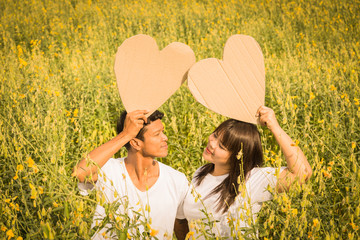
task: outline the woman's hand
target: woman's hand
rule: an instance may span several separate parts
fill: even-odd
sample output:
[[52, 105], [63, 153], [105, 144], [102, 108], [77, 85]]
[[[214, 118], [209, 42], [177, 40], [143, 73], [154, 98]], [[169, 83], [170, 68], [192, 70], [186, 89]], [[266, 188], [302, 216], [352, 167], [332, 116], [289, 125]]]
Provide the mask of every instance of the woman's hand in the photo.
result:
[[256, 116], [260, 117], [259, 118], [259, 121], [262, 126], [266, 126], [272, 131], [278, 128], [280, 128], [280, 125], [279, 125], [274, 112], [271, 108], [265, 106], [261, 106], [258, 110]]

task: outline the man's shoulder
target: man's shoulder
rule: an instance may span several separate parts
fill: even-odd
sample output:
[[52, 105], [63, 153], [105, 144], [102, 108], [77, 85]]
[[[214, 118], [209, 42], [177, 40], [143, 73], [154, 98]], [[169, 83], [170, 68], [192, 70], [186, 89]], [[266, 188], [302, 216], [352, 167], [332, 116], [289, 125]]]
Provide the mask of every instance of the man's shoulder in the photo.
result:
[[119, 171], [119, 167], [120, 169], [123, 167], [121, 167], [124, 163], [124, 159], [126, 158], [110, 158], [103, 166], [101, 169], [102, 172], [110, 172]]

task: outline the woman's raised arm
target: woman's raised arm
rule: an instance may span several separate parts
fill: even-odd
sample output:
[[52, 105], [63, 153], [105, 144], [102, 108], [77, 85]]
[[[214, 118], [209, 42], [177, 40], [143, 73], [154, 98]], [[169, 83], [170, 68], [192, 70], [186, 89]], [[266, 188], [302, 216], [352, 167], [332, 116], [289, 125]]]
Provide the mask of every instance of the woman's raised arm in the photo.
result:
[[285, 131], [281, 128], [276, 119], [274, 111], [270, 108], [261, 105], [257, 113], [259, 117], [260, 124], [263, 126], [267, 126], [270, 131], [272, 132], [284, 155], [287, 163], [287, 167], [279, 176], [276, 188], [278, 192], [282, 192], [289, 189], [289, 188], [294, 181], [298, 181], [301, 185], [312, 176], [312, 170], [304, 154], [300, 148], [295, 144]]

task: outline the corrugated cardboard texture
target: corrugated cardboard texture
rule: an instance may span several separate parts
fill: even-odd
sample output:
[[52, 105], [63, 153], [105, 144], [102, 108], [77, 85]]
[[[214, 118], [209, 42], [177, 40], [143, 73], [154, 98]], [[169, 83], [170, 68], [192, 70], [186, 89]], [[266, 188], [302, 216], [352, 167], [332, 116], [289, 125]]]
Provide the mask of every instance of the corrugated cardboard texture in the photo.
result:
[[224, 48], [223, 60], [212, 58], [201, 60], [191, 67], [188, 74], [188, 86], [196, 100], [206, 107], [213, 111], [228, 117], [247, 122], [257, 124], [256, 113], [259, 107], [264, 104], [265, 98], [265, 69], [263, 55], [260, 47], [256, 40], [249, 36], [243, 35], [233, 35], [227, 41]]
[[126, 110], [129, 112], [136, 110], [149, 110], [149, 115], [162, 105], [181, 85], [187, 77], [187, 73], [189, 69], [195, 62], [195, 55], [191, 48], [185, 44], [177, 42], [171, 43], [160, 52], [155, 40], [151, 37], [143, 34], [131, 37], [124, 41], [118, 49], [116, 56], [114, 69], [116, 74], [117, 84], [121, 99]]

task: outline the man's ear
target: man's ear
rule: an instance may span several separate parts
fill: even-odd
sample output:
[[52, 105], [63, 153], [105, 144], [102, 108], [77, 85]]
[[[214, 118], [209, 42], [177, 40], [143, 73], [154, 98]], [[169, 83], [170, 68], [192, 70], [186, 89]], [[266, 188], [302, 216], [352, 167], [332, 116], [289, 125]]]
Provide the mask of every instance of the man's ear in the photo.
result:
[[143, 143], [140, 139], [134, 138], [132, 139], [131, 139], [129, 143], [130, 143], [131, 147], [137, 151], [139, 151], [141, 148], [143, 144]]

